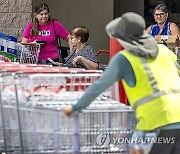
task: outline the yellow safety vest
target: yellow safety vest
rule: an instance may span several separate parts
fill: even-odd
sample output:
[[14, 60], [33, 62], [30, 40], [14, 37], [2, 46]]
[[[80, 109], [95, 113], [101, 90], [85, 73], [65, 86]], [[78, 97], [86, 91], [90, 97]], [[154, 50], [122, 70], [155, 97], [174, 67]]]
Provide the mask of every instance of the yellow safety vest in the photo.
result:
[[123, 79], [122, 81], [128, 98], [131, 106], [132, 106], [135, 112], [138, 122], [136, 129], [141, 130], [150, 130], [173, 123], [180, 122], [180, 78], [176, 63], [177, 58], [172, 51], [163, 45], [158, 45], [159, 52], [156, 58], [151, 59], [147, 59], [134, 55], [129, 52], [125, 50], [121, 52], [128, 60], [131, 65], [135, 75], [136, 83], [135, 87], [130, 87]]

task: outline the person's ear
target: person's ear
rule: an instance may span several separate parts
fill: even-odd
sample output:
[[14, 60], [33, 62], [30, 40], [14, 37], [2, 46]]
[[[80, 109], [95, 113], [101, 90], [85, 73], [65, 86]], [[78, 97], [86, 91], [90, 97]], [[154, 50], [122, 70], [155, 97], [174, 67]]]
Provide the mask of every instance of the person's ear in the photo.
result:
[[78, 38], [78, 42], [81, 43], [81, 37], [79, 36]]
[[167, 12], [166, 19], [168, 19], [169, 14]]

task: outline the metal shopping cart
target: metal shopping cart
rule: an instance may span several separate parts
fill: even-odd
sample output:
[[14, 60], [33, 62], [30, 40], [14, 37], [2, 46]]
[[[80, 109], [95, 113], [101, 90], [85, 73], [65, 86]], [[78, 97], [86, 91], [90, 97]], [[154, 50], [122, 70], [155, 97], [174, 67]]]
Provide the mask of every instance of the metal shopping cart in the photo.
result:
[[[41, 105], [34, 105], [35, 102], [39, 102], [43, 101], [50, 102], [57, 96], [57, 101], [62, 101], [64, 96], [61, 94], [59, 100], [57, 95], [52, 94], [53, 90], [57, 88], [57, 92], [66, 87], [68, 91], [77, 90], [83, 86], [77, 84], [81, 81], [77, 81], [78, 77], [72, 75], [68, 75], [66, 71], [62, 70], [66, 73], [63, 73], [61, 75], [55, 74], [44, 75], [46, 74], [32, 75], [18, 74], [15, 72], [1, 72], [0, 81], [0, 118], [1, 118], [0, 123], [0, 142], [0, 151], [7, 153], [47, 153], [53, 153], [58, 150], [59, 151], [63, 151], [59, 148], [65, 149], [65, 152], [70, 151], [72, 152], [72, 149], [67, 149], [63, 147], [59, 141], [60, 136], [61, 136], [60, 132], [62, 125], [63, 121], [67, 121], [67, 117], [64, 117], [63, 112], [59, 112], [59, 110], [53, 109], [49, 107], [41, 107]], [[85, 82], [84, 86], [86, 87], [98, 77], [99, 73], [95, 73], [95, 75], [90, 75], [85, 78], [83, 74], [79, 76], [81, 76], [82, 80], [81, 82]], [[75, 88], [70, 88], [69, 86], [65, 85], [67, 80], [70, 85], [70, 81]], [[67, 129], [72, 129], [72, 125], [66, 125], [62, 127], [64, 127]], [[76, 73], [78, 71], [73, 70], [72, 73]], [[44, 97], [41, 93], [45, 93]], [[44, 79], [46, 79], [44, 83]]]
[[[85, 110], [83, 112], [74, 114], [72, 120], [65, 117], [62, 110], [66, 105], [75, 103], [82, 95], [87, 87], [99, 78], [101, 73], [62, 73], [60, 74], [35, 74], [26, 76], [22, 76], [18, 79], [19, 83], [17, 85], [17, 95], [19, 99], [18, 103], [25, 107], [20, 107], [20, 118], [23, 146], [24, 153], [30, 152], [31, 154], [33, 149], [39, 153], [48, 153], [49, 150], [52, 153], [98, 153], [120, 153], [125, 154], [129, 153], [128, 148], [128, 143], [123, 142], [118, 144], [117, 139], [124, 140], [129, 138], [135, 125], [134, 115], [131, 108], [111, 99], [110, 98], [110, 90], [108, 90], [103, 93]], [[109, 140], [104, 144], [101, 142], [104, 135], [108, 135]], [[25, 144], [29, 139], [33, 144], [36, 140], [36, 143], [33, 147], [32, 144]], [[28, 119], [38, 119], [35, 123], [32, 120], [29, 125]], [[30, 86], [28, 87], [20, 83], [22, 82], [29, 83]], [[24, 119], [31, 114], [34, 118]], [[30, 108], [30, 104], [32, 104], [31, 111]], [[26, 127], [28, 125], [31, 127]]]
[[[4, 137], [4, 142], [1, 149], [5, 149], [5, 152], [12, 154], [19, 153], [26, 154], [41, 153], [45, 154], [76, 153], [117, 153], [128, 154], [128, 145], [125, 143], [119, 143], [120, 139], [128, 138], [131, 134], [135, 124], [133, 112], [131, 108], [110, 99], [110, 91], [108, 90], [103, 93], [85, 110], [79, 113], [75, 113], [71, 119], [67, 118], [63, 113], [62, 109], [68, 104], [72, 104], [76, 102], [84, 92], [84, 90], [101, 76], [101, 72], [93, 72], [73, 70], [71, 71], [52, 74], [18, 74], [16, 73], [4, 74], [1, 79], [1, 85], [2, 91], [0, 91], [2, 97], [1, 106], [2, 111], [1, 113], [4, 122], [0, 124], [0, 131], [5, 132], [3, 136], [0, 136], [0, 139]], [[103, 142], [103, 135], [107, 137], [106, 142]]]
[[27, 63], [36, 64], [38, 63], [38, 59], [40, 51], [40, 44], [25, 44], [17, 43], [16, 47], [17, 53], [17, 58], [16, 58], [19, 63]]
[[10, 153], [15, 151], [18, 153], [20, 153], [20, 138], [19, 119], [18, 117], [16, 101], [15, 92], [13, 81], [14, 81], [14, 73], [13, 73], [2, 71], [0, 74], [0, 109], [1, 125], [0, 129], [1, 133], [2, 133], [0, 138], [1, 142], [0, 150], [1, 152]]

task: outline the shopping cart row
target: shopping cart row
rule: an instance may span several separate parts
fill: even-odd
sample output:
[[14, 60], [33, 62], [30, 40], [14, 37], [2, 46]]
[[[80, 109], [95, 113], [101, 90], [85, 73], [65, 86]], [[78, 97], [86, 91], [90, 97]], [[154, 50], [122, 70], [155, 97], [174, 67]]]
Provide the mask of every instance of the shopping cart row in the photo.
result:
[[[62, 111], [65, 105], [75, 103], [84, 92], [84, 90], [101, 76], [102, 71], [92, 71], [73, 69], [58, 68], [45, 66], [41, 67], [40, 66], [16, 64], [7, 64], [2, 63], [0, 69], [1, 69], [0, 78], [0, 151], [7, 153], [27, 153], [31, 154], [36, 153], [38, 154], [43, 153], [128, 153], [128, 143], [123, 142], [119, 144], [118, 139], [122, 139], [129, 138], [136, 123], [133, 112], [131, 108], [111, 99], [111, 94], [110, 89], [104, 92], [85, 110], [79, 113], [75, 113], [71, 118], [67, 118]], [[6, 68], [2, 66], [6, 64]]]

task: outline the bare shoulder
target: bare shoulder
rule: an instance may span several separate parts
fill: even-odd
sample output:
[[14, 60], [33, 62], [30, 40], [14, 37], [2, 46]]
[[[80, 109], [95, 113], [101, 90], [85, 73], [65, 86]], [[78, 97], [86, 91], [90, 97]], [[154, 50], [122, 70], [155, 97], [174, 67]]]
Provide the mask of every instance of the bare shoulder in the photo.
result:
[[175, 25], [177, 24], [172, 22], [170, 25], [171, 28], [178, 28], [179, 29], [177, 25]]
[[172, 35], [179, 35], [180, 37], [180, 32], [178, 27], [175, 23], [171, 23], [170, 26], [171, 31]]
[[146, 33], [149, 34], [151, 30], [152, 25], [150, 26], [146, 29]]

